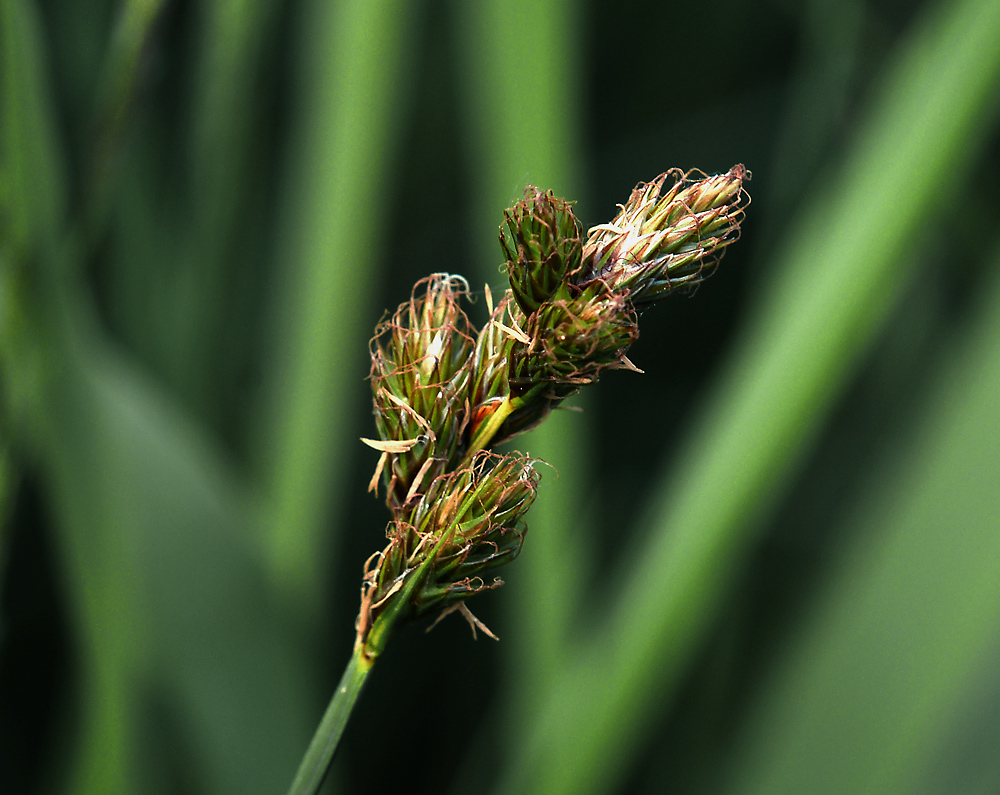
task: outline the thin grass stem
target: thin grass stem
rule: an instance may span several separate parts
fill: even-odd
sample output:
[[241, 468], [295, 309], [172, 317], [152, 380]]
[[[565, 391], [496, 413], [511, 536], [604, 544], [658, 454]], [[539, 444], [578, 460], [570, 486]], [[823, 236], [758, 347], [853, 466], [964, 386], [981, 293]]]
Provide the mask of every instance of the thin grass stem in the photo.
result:
[[367, 654], [365, 646], [359, 646], [354, 652], [345, 669], [340, 681], [304, 756], [287, 795], [313, 795], [318, 792], [328, 771], [350, 715], [376, 658]]

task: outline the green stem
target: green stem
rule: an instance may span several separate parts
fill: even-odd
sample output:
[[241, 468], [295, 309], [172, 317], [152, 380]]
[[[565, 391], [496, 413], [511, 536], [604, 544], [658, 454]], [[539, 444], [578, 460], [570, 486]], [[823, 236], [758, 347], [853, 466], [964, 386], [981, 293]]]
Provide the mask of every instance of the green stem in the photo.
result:
[[512, 398], [508, 394], [502, 403], [477, 432], [463, 460], [463, 466], [469, 462], [475, 454], [491, 445], [493, 439], [505, 421], [509, 418], [512, 413], [528, 404], [549, 386], [544, 383], [539, 383], [522, 396]]
[[385, 610], [374, 623], [364, 639], [357, 643], [354, 652], [347, 665], [335, 692], [302, 760], [287, 795], [316, 795], [331, 764], [345, 727], [369, 673], [386, 646], [396, 624], [403, 620], [411, 603], [413, 592], [422, 581], [420, 576], [433, 559], [432, 555], [415, 574], [401, 591], [397, 592]]
[[370, 654], [365, 644], [355, 650], [346, 667], [335, 692], [304, 756], [287, 795], [316, 795], [329, 768], [347, 722], [365, 681], [378, 656]]
[[508, 395], [497, 409], [477, 432], [467, 452], [463, 463], [468, 462], [477, 453], [487, 447], [503, 423], [519, 405], [519, 398], [512, 399]]

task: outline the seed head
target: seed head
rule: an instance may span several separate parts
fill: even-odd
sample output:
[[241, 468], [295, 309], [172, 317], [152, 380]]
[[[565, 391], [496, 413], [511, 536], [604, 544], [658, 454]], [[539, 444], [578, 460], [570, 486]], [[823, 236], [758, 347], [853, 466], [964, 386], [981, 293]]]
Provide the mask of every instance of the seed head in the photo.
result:
[[483, 573], [516, 557], [524, 541], [523, 515], [535, 498], [538, 479], [533, 460], [517, 455], [498, 456], [489, 449], [540, 422], [558, 404], [611, 368], [635, 369], [625, 354], [638, 335], [637, 314], [642, 308], [676, 288], [696, 285], [711, 272], [726, 247], [737, 238], [748, 198], [741, 187], [750, 173], [740, 164], [719, 177], [673, 170], [635, 189], [612, 223], [594, 227], [581, 245], [581, 229], [569, 203], [529, 186], [520, 200], [506, 212], [500, 237], [511, 287], [494, 309], [488, 290], [489, 322], [477, 334], [458, 304], [468, 287], [462, 278], [438, 273], [417, 284], [409, 301], [379, 326], [372, 344], [372, 384], [378, 440], [364, 440], [382, 453], [373, 483], [383, 474], [392, 516], [388, 546], [366, 563], [356, 641], [377, 648], [397, 619], [415, 617], [430, 609], [460, 609], [474, 626], [480, 625], [463, 604], [470, 595], [500, 585], [483, 581]]
[[557, 197], [550, 191], [542, 192], [530, 185], [525, 188], [523, 197], [515, 205], [504, 212], [505, 224], [501, 227], [500, 243], [507, 260], [506, 268], [514, 297], [523, 312], [529, 316], [543, 303], [552, 299], [563, 285], [580, 271], [582, 263], [582, 227], [573, 212], [570, 203]]
[[473, 330], [458, 301], [467, 291], [464, 279], [446, 274], [436, 274], [417, 283], [409, 301], [401, 305], [392, 317], [380, 324], [373, 339], [371, 380], [376, 424], [381, 442], [367, 442], [383, 451], [383, 472], [390, 507], [400, 507], [419, 493], [456, 458], [468, 414], [467, 391], [471, 373], [471, 355], [475, 346]]
[[638, 336], [635, 313], [624, 294], [611, 291], [603, 282], [593, 282], [574, 297], [544, 303], [527, 321], [525, 330], [532, 342], [516, 346], [511, 363], [510, 381], [512, 389], [525, 389], [542, 380], [570, 386], [574, 389], [595, 382], [602, 370], [620, 365], [625, 351]]
[[656, 300], [678, 287], [697, 285], [713, 271], [726, 247], [738, 238], [739, 228], [748, 199], [741, 185], [751, 177], [743, 165], [736, 165], [725, 174], [707, 177], [698, 172], [681, 173], [677, 168], [664, 173], [648, 184], [640, 184], [612, 222], [591, 228], [583, 250], [584, 265], [591, 277], [604, 280], [614, 291], [628, 290], [631, 302], [637, 307]]
[[503, 583], [497, 579], [488, 584], [482, 577], [484, 573], [515, 558], [520, 552], [526, 531], [522, 517], [534, 500], [539, 478], [532, 459], [516, 454], [501, 456], [483, 451], [474, 456], [468, 465], [435, 478], [426, 492], [390, 525], [388, 546], [366, 570], [358, 628], [359, 642], [396, 593], [406, 590], [408, 618], [414, 618], [430, 610], [446, 608], [479, 592], [497, 587]]

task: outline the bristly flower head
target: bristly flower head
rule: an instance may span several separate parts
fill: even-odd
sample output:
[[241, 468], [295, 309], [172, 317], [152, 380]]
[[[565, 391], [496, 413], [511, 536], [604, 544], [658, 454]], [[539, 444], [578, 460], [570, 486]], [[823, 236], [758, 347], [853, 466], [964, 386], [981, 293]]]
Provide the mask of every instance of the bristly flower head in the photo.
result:
[[507, 260], [506, 269], [514, 297], [525, 314], [530, 315], [543, 303], [554, 298], [563, 285], [579, 273], [582, 262], [582, 227], [573, 212], [570, 203], [554, 196], [551, 191], [542, 192], [528, 184], [521, 199], [504, 213], [505, 223], [501, 228], [500, 243]]
[[572, 298], [546, 302], [526, 320], [525, 331], [531, 342], [515, 348], [510, 370], [511, 387], [524, 389], [526, 385], [547, 381], [571, 386], [573, 392], [581, 386], [595, 382], [603, 370], [623, 366], [623, 353], [638, 337], [635, 313], [624, 294], [611, 291], [602, 281], [592, 283]]
[[513, 559], [520, 553], [526, 529], [521, 519], [536, 497], [538, 475], [532, 459], [516, 454], [500, 456], [484, 451], [477, 453], [468, 464], [455, 471], [438, 476], [410, 509], [399, 514], [389, 529], [390, 544], [378, 557], [377, 564], [366, 571], [358, 630], [359, 644], [382, 612], [388, 608], [395, 593], [407, 590], [402, 608], [412, 619], [433, 609], [446, 609], [481, 591], [499, 587], [503, 581], [486, 582], [481, 575]]
[[742, 188], [750, 173], [740, 164], [723, 175], [711, 177], [672, 170], [635, 189], [612, 223], [594, 227], [583, 244], [580, 226], [568, 202], [531, 187], [506, 214], [500, 237], [511, 287], [495, 307], [487, 289], [488, 323], [477, 333], [458, 304], [468, 291], [462, 278], [438, 273], [416, 284], [410, 300], [379, 326], [372, 344], [371, 379], [379, 440], [363, 440], [381, 452], [373, 486], [383, 474], [392, 515], [387, 548], [370, 559], [364, 577], [356, 643], [376, 657], [394, 623], [434, 609], [460, 609], [473, 626], [483, 628], [463, 604], [468, 597], [500, 583], [487, 584], [480, 574], [517, 556], [526, 531], [522, 517], [534, 499], [538, 478], [532, 458], [490, 453], [493, 447], [543, 420], [552, 408], [611, 368], [635, 369], [625, 354], [638, 335], [637, 316], [641, 308], [678, 288], [702, 282], [737, 236], [748, 199]]
[[[468, 410], [466, 403], [475, 333], [458, 300], [468, 292], [463, 278], [446, 274], [436, 274], [415, 284], [410, 301], [401, 305], [393, 316], [379, 325], [372, 343], [372, 365], [371, 376], [376, 422], [381, 441], [364, 440], [383, 452], [379, 471], [384, 473], [390, 507], [401, 507], [443, 471], [459, 450]], [[377, 476], [371, 486], [376, 488]]]
[[584, 262], [590, 277], [603, 280], [615, 291], [628, 290], [631, 302], [637, 306], [657, 300], [677, 287], [696, 285], [712, 272], [726, 247], [737, 239], [747, 199], [741, 185], [751, 176], [744, 166], [737, 165], [724, 175], [707, 177], [699, 172], [668, 171], [647, 184], [640, 184], [612, 222], [592, 228], [583, 249]]

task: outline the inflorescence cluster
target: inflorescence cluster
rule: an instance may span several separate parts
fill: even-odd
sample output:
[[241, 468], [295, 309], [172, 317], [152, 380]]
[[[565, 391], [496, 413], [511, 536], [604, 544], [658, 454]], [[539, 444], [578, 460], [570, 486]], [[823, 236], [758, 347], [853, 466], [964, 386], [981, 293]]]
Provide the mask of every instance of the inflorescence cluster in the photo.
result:
[[381, 452], [371, 489], [383, 482], [391, 515], [387, 546], [365, 564], [356, 644], [378, 654], [391, 625], [434, 610], [460, 610], [473, 626], [489, 632], [465, 607], [467, 597], [502, 584], [499, 578], [487, 583], [483, 575], [519, 555], [525, 535], [524, 515], [534, 500], [539, 479], [534, 460], [519, 453], [495, 454], [490, 448], [538, 424], [554, 407], [611, 368], [635, 369], [625, 353], [638, 336], [637, 311], [675, 290], [696, 285], [711, 273], [727, 246], [737, 239], [748, 198], [742, 187], [751, 175], [741, 164], [724, 174], [712, 177], [674, 169], [637, 188], [612, 222], [592, 228], [586, 238], [569, 202], [529, 186], [520, 200], [506, 211], [500, 237], [511, 287], [494, 307], [487, 287], [488, 323], [477, 332], [460, 305], [469, 288], [463, 278], [439, 272], [417, 283], [409, 301], [378, 326], [371, 347], [371, 382], [378, 439], [362, 441]]

